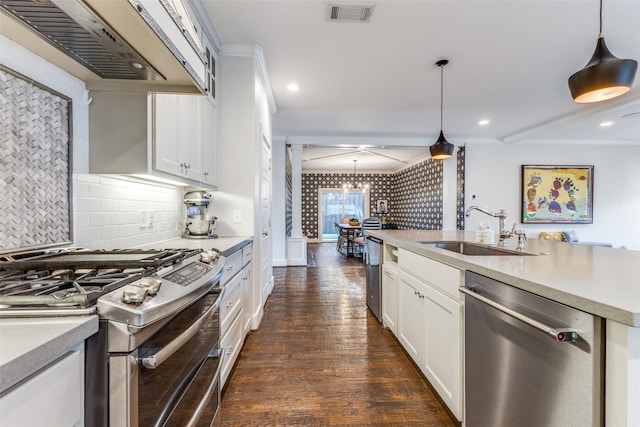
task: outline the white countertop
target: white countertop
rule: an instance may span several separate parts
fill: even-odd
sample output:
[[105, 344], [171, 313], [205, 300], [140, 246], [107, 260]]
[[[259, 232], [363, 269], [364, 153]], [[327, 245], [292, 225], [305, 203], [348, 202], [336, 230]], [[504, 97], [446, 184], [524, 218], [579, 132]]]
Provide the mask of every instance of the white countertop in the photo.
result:
[[177, 238], [151, 243], [140, 247], [144, 249], [177, 249], [181, 248], [190, 249], [204, 249], [206, 250], [214, 248], [219, 250], [224, 253], [226, 251], [232, 250], [232, 252], [238, 248], [240, 248], [253, 241], [253, 237], [249, 236], [235, 236], [231, 237], [222, 237], [207, 239], [197, 239]]
[[98, 316], [89, 315], [86, 316], [39, 318], [22, 319], [20, 318], [0, 319], [0, 394], [12, 386], [66, 353], [73, 347], [98, 331]]
[[[472, 271], [593, 314], [634, 327], [640, 327], [640, 251], [531, 239], [527, 240], [525, 252], [539, 254], [535, 256], [468, 256], [418, 243], [424, 241], [465, 240], [474, 241], [476, 233], [456, 231], [397, 230], [366, 231], [389, 243], [462, 269]], [[515, 249], [517, 238], [510, 238], [507, 249]]]

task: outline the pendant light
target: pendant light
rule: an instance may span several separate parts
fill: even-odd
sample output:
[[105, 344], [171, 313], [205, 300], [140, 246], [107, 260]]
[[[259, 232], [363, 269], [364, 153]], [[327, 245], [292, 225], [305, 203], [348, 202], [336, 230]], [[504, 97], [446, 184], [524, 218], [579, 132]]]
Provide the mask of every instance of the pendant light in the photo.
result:
[[599, 33], [595, 50], [590, 60], [583, 69], [575, 73], [569, 78], [568, 83], [572, 97], [578, 103], [590, 103], [608, 100], [622, 95], [629, 91], [633, 83], [637, 67], [637, 61], [630, 59], [619, 59], [610, 52], [605, 43], [602, 33], [602, 0], [600, 0]]
[[440, 133], [436, 142], [430, 146], [430, 150], [431, 158], [435, 160], [442, 160], [451, 157], [454, 149], [454, 145], [448, 142], [444, 136], [442, 122], [443, 124], [443, 67], [449, 63], [449, 60], [443, 59], [436, 62], [436, 65], [440, 67], [441, 71], [441, 92], [440, 115]]
[[356, 166], [357, 160], [353, 160], [354, 164], [354, 179], [353, 183], [348, 181], [343, 184], [343, 189], [345, 193], [346, 193], [352, 190], [357, 190], [365, 193], [369, 187], [369, 183], [357, 182], [357, 171]]

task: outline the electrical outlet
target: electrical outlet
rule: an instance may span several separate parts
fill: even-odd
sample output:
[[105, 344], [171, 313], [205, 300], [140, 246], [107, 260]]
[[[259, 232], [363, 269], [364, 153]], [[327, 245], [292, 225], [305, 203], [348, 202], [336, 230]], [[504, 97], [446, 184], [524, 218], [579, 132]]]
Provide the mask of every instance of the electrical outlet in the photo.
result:
[[150, 211], [144, 211], [144, 210], [140, 212], [140, 228], [146, 228], [151, 226], [151, 220], [152, 216], [150, 215]]
[[241, 211], [239, 210], [234, 210], [233, 213], [233, 223], [241, 223]]
[[147, 211], [147, 225], [148, 227], [152, 227], [154, 223], [154, 211]]

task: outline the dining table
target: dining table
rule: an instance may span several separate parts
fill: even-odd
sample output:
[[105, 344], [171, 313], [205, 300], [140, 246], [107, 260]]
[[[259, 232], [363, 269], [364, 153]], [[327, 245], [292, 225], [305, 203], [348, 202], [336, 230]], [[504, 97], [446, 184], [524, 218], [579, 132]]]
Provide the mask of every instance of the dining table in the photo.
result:
[[347, 256], [356, 254], [356, 246], [354, 240], [359, 234], [362, 228], [361, 223], [357, 225], [352, 225], [348, 223], [337, 223], [341, 230], [344, 234], [347, 240]]

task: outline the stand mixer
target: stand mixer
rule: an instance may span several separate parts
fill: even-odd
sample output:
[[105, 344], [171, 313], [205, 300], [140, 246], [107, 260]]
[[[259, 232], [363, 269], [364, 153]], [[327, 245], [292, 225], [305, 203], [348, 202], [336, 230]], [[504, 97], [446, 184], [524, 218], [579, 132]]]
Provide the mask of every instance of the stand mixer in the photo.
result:
[[215, 233], [216, 222], [217, 218], [214, 216], [207, 215], [207, 208], [210, 202], [211, 194], [205, 191], [193, 191], [185, 193], [184, 198], [184, 202], [187, 208], [187, 215], [185, 227], [185, 231], [182, 236], [183, 238], [200, 239], [216, 238], [219, 237]]

